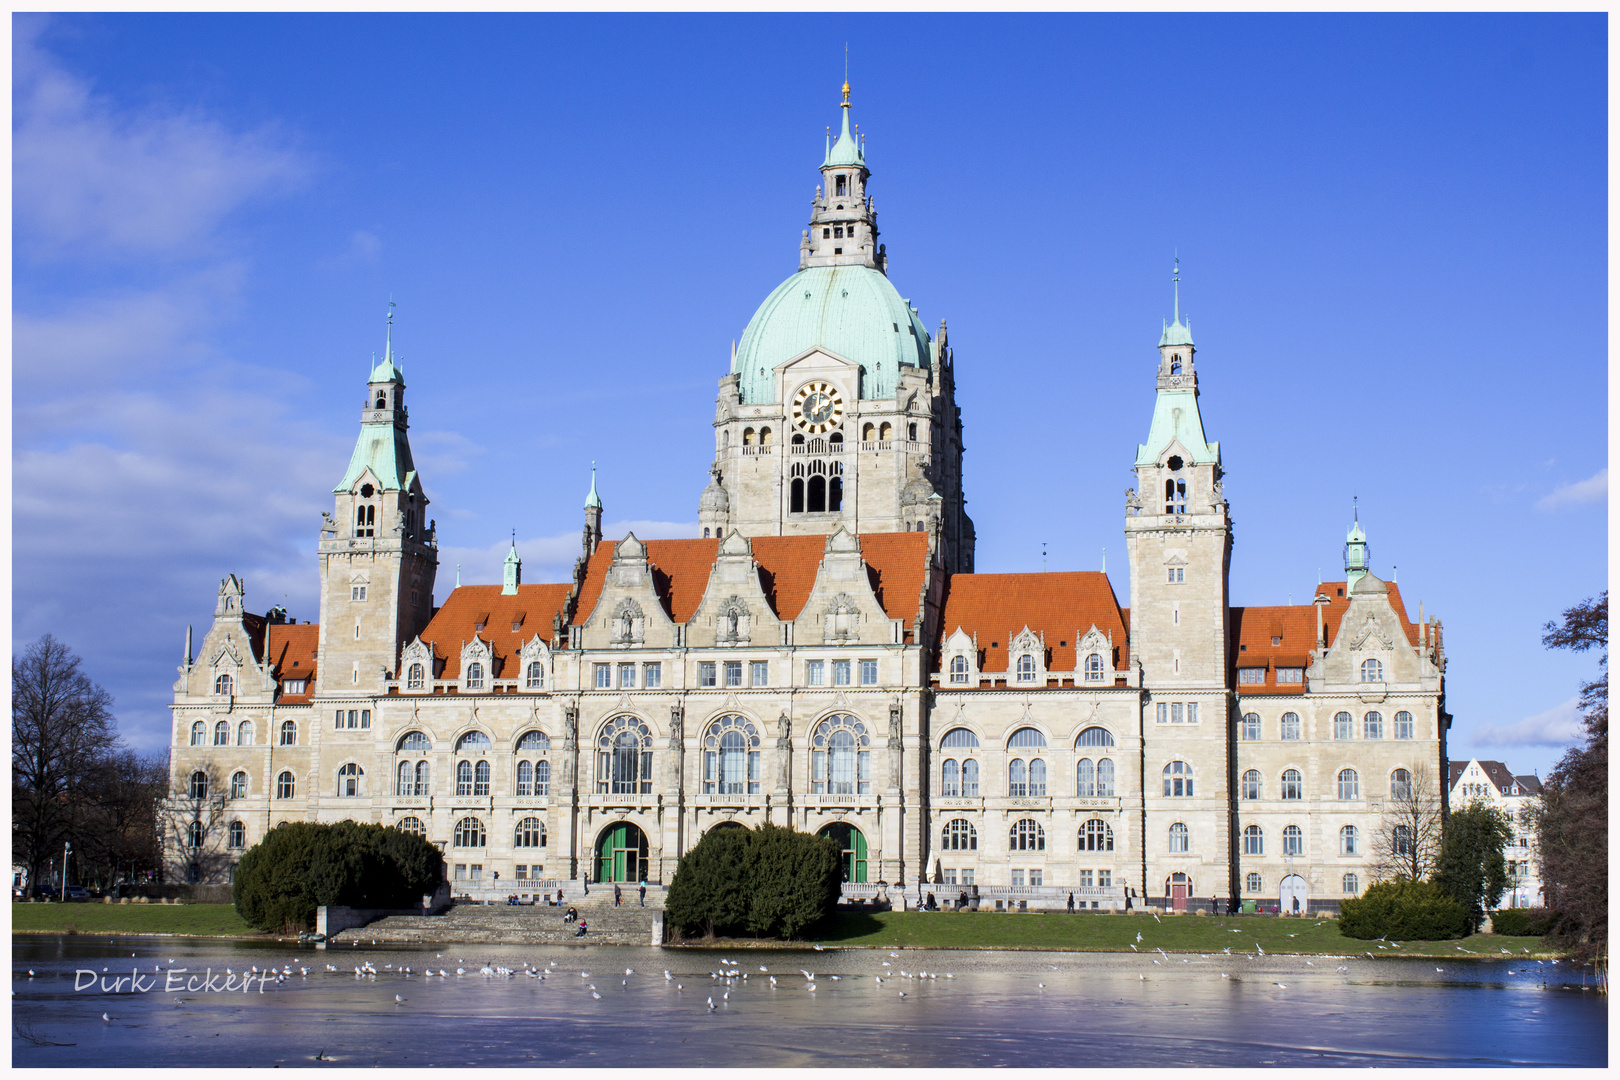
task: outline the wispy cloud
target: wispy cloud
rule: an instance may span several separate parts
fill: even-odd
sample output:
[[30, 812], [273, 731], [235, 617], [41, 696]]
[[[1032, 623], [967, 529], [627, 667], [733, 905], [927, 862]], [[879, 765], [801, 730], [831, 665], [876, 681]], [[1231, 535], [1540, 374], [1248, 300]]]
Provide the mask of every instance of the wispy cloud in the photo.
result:
[[1473, 742], [1480, 746], [1567, 746], [1579, 740], [1583, 731], [1580, 718], [1578, 697], [1572, 697], [1552, 708], [1508, 725], [1483, 725], [1474, 733]]
[[1558, 509], [1567, 506], [1606, 501], [1608, 470], [1606, 466], [1587, 479], [1561, 485], [1535, 503], [1537, 509], [1547, 511]]

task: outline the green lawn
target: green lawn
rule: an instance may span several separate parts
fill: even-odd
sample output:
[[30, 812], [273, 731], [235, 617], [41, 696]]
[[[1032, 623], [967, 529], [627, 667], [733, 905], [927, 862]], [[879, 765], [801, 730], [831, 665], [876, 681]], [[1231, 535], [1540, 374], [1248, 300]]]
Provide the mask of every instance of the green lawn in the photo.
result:
[[1337, 920], [1249, 917], [1167, 916], [1156, 922], [1151, 914], [1114, 915], [1082, 913], [912, 912], [880, 912], [868, 914], [839, 913], [812, 939], [824, 944], [883, 947], [1052, 950], [1128, 952], [1133, 944], [1139, 949], [1207, 953], [1229, 947], [1235, 952], [1254, 952], [1257, 944], [1269, 953], [1348, 954], [1458, 956], [1458, 946], [1478, 955], [1501, 956], [1500, 949], [1509, 948], [1514, 955], [1549, 955], [1538, 938], [1479, 935], [1458, 941], [1403, 942], [1400, 950], [1341, 936]]
[[186, 905], [74, 903], [12, 903], [13, 932], [34, 932], [108, 934], [164, 934], [206, 936], [253, 935], [259, 933], [242, 920], [231, 904], [190, 904]]

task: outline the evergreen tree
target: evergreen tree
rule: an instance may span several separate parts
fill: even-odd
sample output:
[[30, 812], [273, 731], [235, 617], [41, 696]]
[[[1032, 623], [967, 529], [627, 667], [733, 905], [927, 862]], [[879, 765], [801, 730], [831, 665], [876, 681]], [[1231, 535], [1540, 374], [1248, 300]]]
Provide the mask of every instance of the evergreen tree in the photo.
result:
[[332, 824], [290, 822], [276, 827], [244, 854], [236, 870], [232, 896], [239, 914], [250, 924], [271, 932], [307, 928], [314, 920], [317, 906], [343, 905], [364, 908], [413, 908], [443, 880], [443, 857], [436, 847], [421, 837], [388, 827], [346, 821]]
[[713, 937], [718, 930], [728, 930], [743, 925], [749, 911], [745, 887], [751, 831], [738, 827], [721, 827], [710, 830], [681, 858], [665, 904], [666, 915], [672, 927], [680, 931], [702, 929], [706, 937]]
[[841, 853], [830, 840], [767, 823], [756, 830], [724, 826], [710, 831], [681, 859], [665, 905], [666, 916], [677, 931], [701, 930], [711, 938], [718, 932], [743, 932], [758, 936], [793, 937], [823, 916], [837, 901], [841, 871]]
[[1508, 881], [1504, 850], [1511, 837], [1511, 824], [1505, 813], [1483, 801], [1476, 801], [1451, 813], [1447, 818], [1434, 880], [1443, 892], [1458, 902], [1467, 911], [1471, 930], [1478, 932], [1486, 909], [1499, 903]]

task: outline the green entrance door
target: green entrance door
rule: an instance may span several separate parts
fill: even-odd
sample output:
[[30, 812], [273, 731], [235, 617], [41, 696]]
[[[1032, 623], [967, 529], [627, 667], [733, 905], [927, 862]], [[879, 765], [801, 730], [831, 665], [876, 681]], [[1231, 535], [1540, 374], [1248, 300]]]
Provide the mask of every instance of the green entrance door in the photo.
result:
[[620, 883], [640, 881], [648, 873], [648, 841], [642, 830], [629, 822], [619, 822], [608, 827], [600, 836], [597, 846], [597, 868], [595, 879], [600, 882]]
[[867, 843], [863, 834], [859, 829], [845, 823], [835, 823], [822, 828], [818, 835], [830, 838], [840, 846], [844, 859], [843, 881], [851, 883], [866, 883], [868, 870]]

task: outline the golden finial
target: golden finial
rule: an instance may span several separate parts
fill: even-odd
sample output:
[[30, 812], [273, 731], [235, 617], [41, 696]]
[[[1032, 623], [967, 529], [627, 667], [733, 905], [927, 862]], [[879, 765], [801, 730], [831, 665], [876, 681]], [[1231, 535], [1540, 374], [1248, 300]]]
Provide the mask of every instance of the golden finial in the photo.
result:
[[842, 96], [843, 102], [848, 103], [850, 98], [850, 85], [846, 80], [842, 87]]

